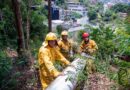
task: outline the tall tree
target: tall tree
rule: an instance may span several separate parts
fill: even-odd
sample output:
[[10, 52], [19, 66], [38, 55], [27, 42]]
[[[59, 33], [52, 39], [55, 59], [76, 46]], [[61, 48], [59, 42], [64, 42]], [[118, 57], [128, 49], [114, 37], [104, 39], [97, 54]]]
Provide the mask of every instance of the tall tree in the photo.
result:
[[18, 54], [21, 55], [23, 55], [24, 52], [23, 52], [25, 49], [25, 43], [23, 30], [22, 23], [22, 17], [20, 9], [20, 1], [22, 0], [12, 0], [12, 4], [14, 11], [16, 23], [16, 26], [18, 34], [18, 47], [17, 51], [18, 49]]
[[47, 31], [51, 32], [52, 30], [52, 22], [51, 24], [52, 19], [51, 14], [52, 16], [51, 7], [51, 0], [48, 0], [48, 24], [49, 30]]
[[30, 34], [30, 11], [31, 13], [30, 9], [32, 2], [32, 0], [28, 0], [27, 3], [28, 1], [27, 6], [27, 12], [26, 25], [26, 49], [29, 50], [29, 46]]

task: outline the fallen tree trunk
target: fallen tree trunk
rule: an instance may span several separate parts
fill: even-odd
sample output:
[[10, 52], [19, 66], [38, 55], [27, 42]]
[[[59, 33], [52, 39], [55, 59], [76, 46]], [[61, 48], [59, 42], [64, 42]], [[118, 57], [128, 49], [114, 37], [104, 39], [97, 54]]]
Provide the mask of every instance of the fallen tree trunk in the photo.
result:
[[123, 56], [118, 56], [118, 58], [125, 61], [130, 62], [130, 55], [121, 55]]
[[74, 90], [76, 86], [76, 82], [77, 84], [79, 74], [82, 72], [85, 67], [86, 64], [86, 60], [84, 60], [80, 58], [76, 58], [71, 64], [70, 66], [69, 66], [63, 71], [64, 75], [63, 76], [59, 76], [50, 84], [46, 90]]

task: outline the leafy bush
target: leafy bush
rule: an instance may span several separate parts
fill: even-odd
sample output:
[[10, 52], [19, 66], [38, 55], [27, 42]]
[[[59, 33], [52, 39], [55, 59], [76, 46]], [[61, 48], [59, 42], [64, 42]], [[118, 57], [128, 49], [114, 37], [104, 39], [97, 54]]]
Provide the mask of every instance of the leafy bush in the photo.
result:
[[39, 39], [43, 41], [45, 34], [46, 36], [47, 30], [47, 26], [43, 24], [44, 19], [45, 21], [45, 16], [43, 14], [39, 14], [39, 11], [32, 11], [31, 18], [32, 16], [31, 21], [31, 29], [30, 36], [32, 40], [34, 40]]
[[115, 29], [115, 34], [117, 38], [118, 39], [115, 39], [117, 43], [115, 45], [117, 49], [118, 47], [118, 54], [121, 55], [130, 55], [130, 49], [129, 44], [130, 46], [129, 42], [130, 44], [130, 39], [129, 38], [130, 36], [127, 31], [124, 27], [120, 27]]
[[4, 4], [1, 10], [2, 14], [1, 13], [2, 18], [0, 18], [1, 19], [0, 22], [0, 38], [1, 42], [0, 43], [1, 47], [3, 47], [7, 45], [12, 45], [13, 47], [14, 43], [15, 45], [17, 41], [16, 37], [17, 39], [16, 31], [14, 23], [15, 22], [13, 13], [10, 7], [11, 6], [5, 5]]
[[74, 12], [72, 12], [71, 16], [75, 18], [81, 18], [83, 16], [81, 14]]
[[78, 30], [78, 36], [77, 34], [78, 38], [78, 41], [81, 42], [82, 40], [82, 35], [85, 31], [84, 30], [80, 30], [79, 32]]
[[130, 9], [130, 6], [126, 4], [120, 3], [116, 4], [110, 9], [116, 12], [118, 12], [129, 13]]
[[57, 30], [57, 34], [60, 35], [61, 35], [61, 33], [63, 30], [62, 25], [58, 25], [56, 28]]
[[124, 22], [125, 24], [126, 31], [130, 36], [130, 16], [129, 13]]
[[97, 14], [96, 10], [92, 9], [94, 10], [89, 10], [88, 13], [89, 21], [93, 20], [97, 18]]
[[56, 4], [59, 6], [60, 6], [64, 5], [65, 1], [63, 0], [56, 0]]
[[[8, 46], [13, 47], [11, 48], [16, 48], [17, 42], [17, 31], [15, 27], [15, 19], [13, 11], [11, 5], [12, 4], [11, 1], [5, 1], [3, 0], [3, 4], [1, 5], [0, 3], [1, 9], [0, 13], [1, 11], [0, 24], [0, 41], [1, 39], [0, 45], [1, 47]], [[30, 38], [31, 40], [38, 39], [42, 40], [43, 42], [44, 37], [47, 32], [47, 26], [42, 22], [46, 20], [46, 15], [45, 17], [46, 13], [44, 9], [43, 11], [43, 7], [41, 7], [36, 10], [32, 10], [30, 13]], [[22, 21], [24, 34], [26, 34], [26, 30], [27, 8], [27, 4], [26, 2], [28, 1], [24, 0], [26, 1], [21, 1], [21, 5], [22, 19], [23, 19]], [[37, 1], [37, 4], [38, 3], [42, 1], [40, 0]], [[33, 1], [32, 3], [36, 3], [36, 2]]]
[[118, 72], [119, 82], [119, 84], [125, 86], [126, 87], [130, 87], [130, 69], [128, 68], [120, 68]]
[[13, 77], [12, 74], [13, 73], [12, 71], [13, 65], [12, 67], [13, 63], [12, 65], [12, 60], [6, 56], [5, 52], [1, 50], [0, 53], [0, 89], [3, 90], [14, 90], [15, 86], [16, 88], [17, 82], [15, 78], [15, 73]]
[[90, 27], [91, 32], [90, 30], [90, 38], [94, 40], [95, 40], [96, 44], [97, 43], [99, 50], [98, 48], [98, 53], [99, 55], [97, 56], [102, 56], [99, 58], [103, 59], [104, 58], [108, 58], [106, 56], [110, 55], [110, 57], [113, 53], [115, 49], [114, 41], [115, 35], [114, 35], [112, 30], [108, 27], [99, 26], [101, 27], [97, 28]]
[[90, 26], [88, 26], [86, 27], [90, 29], [90, 38], [96, 41], [97, 44], [99, 48], [98, 51], [98, 57], [99, 55], [101, 59], [104, 59], [110, 56], [113, 57], [113, 54], [121, 55], [125, 54], [126, 55], [130, 55], [130, 49], [129, 45], [130, 41], [128, 32], [124, 31], [127, 29], [123, 28], [119, 29], [121, 28], [119, 28], [115, 30], [112, 30], [109, 26], [105, 27], [104, 24], [102, 24], [98, 27], [100, 28], [94, 28]]
[[105, 21], [109, 21], [113, 20], [117, 18], [117, 14], [116, 16], [115, 12], [111, 11], [112, 10], [107, 10], [103, 16], [103, 20]]

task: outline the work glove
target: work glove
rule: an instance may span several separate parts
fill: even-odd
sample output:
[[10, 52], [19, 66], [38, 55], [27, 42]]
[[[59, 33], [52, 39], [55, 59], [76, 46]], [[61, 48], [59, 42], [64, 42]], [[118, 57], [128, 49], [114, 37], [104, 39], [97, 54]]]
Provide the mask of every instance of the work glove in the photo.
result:
[[71, 49], [69, 53], [71, 58], [72, 56], [73, 58], [73, 51]]
[[61, 74], [61, 72], [60, 72], [55, 69], [53, 71], [52, 69], [53, 75], [55, 78]]
[[94, 50], [92, 49], [88, 49], [88, 52], [91, 54], [95, 53], [94, 52]]

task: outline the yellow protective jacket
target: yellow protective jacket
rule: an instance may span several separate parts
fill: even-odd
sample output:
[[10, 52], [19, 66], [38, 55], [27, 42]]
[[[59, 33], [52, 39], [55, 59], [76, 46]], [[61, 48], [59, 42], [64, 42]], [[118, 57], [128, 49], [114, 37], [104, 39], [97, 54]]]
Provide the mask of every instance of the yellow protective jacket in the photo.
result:
[[62, 40], [61, 39], [58, 43], [59, 49], [60, 47], [60, 51], [64, 56], [65, 58], [69, 59], [70, 55], [70, 51], [72, 50], [71, 42], [69, 40], [66, 42], [65, 42]]
[[61, 73], [54, 67], [54, 63], [57, 59], [58, 60], [62, 62], [67, 65], [71, 63], [65, 59], [63, 55], [58, 51], [60, 50], [57, 50], [57, 47], [53, 48], [52, 48], [48, 46], [44, 47], [46, 46], [42, 46], [39, 51], [38, 57], [39, 65], [40, 69], [39, 67], [40, 76], [41, 84], [42, 84], [43, 90], [53, 81], [55, 77], [56, 77]]
[[[80, 53], [83, 52], [84, 52], [90, 55], [94, 55], [94, 54], [98, 48], [95, 42], [95, 41], [89, 39], [89, 42], [87, 43], [86, 44], [83, 40], [80, 46]], [[87, 61], [86, 65], [87, 63], [86, 67], [87, 73], [90, 74], [94, 73], [96, 70], [94, 63], [95, 62], [91, 59], [87, 60]]]
[[90, 40], [89, 38], [89, 41], [86, 45], [85, 41], [82, 41], [81, 45], [80, 46], [80, 50], [79, 51], [80, 53], [83, 52], [90, 54], [93, 54], [98, 48], [94, 40]]

